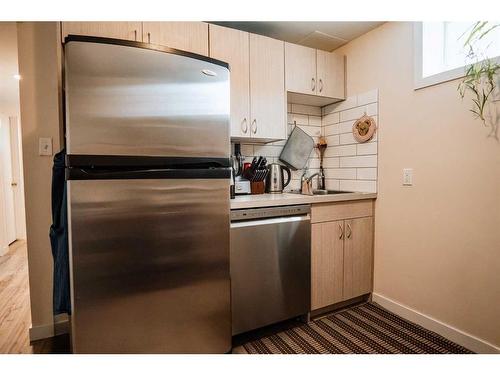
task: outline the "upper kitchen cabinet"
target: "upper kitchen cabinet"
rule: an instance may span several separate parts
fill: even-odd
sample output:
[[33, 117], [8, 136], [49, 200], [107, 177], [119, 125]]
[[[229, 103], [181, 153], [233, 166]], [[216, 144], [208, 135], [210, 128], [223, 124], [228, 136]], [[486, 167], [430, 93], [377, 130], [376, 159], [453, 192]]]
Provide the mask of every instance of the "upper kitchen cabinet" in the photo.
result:
[[336, 52], [328, 52], [320, 50], [316, 50], [317, 62], [317, 86], [316, 93], [318, 96], [345, 100], [345, 67], [344, 56]]
[[286, 138], [286, 109], [285, 86], [284, 42], [270, 38], [254, 34], [250, 34], [249, 38], [250, 62], [250, 86], [251, 120], [250, 125], [251, 137], [264, 141], [280, 140]]
[[203, 22], [143, 22], [142, 38], [144, 42], [161, 45], [206, 56], [209, 54], [209, 49], [208, 24]]
[[291, 92], [304, 93], [315, 95], [317, 85], [316, 50], [312, 48], [302, 46], [290, 43], [285, 43], [286, 81], [286, 89]]
[[288, 93], [288, 102], [292, 103], [322, 106], [336, 102], [345, 99], [345, 77], [344, 73], [345, 65], [343, 56], [336, 52], [329, 52], [318, 50], [289, 43], [286, 43], [285, 52], [286, 80], [286, 89]]
[[62, 37], [63, 43], [65, 37], [71, 34], [74, 35], [81, 35], [103, 37], [136, 41], [142, 41], [142, 22], [62, 22]]
[[250, 79], [249, 56], [249, 33], [216, 25], [209, 24], [210, 42], [210, 57], [227, 62], [230, 66], [231, 112], [230, 116], [231, 130], [231, 136], [241, 138], [250, 137], [251, 133], [250, 126]]

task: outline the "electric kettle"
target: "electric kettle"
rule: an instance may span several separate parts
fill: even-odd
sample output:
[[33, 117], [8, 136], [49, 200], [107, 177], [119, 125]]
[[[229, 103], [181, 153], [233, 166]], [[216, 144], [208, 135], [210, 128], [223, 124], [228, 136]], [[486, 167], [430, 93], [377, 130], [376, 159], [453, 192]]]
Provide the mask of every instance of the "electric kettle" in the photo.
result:
[[[284, 188], [290, 183], [291, 177], [291, 172], [289, 168], [283, 165], [274, 163], [268, 165], [268, 169], [269, 171], [267, 175], [266, 182], [266, 192], [271, 193], [282, 193]], [[284, 177], [284, 170], [287, 174], [287, 178], [286, 183]]]

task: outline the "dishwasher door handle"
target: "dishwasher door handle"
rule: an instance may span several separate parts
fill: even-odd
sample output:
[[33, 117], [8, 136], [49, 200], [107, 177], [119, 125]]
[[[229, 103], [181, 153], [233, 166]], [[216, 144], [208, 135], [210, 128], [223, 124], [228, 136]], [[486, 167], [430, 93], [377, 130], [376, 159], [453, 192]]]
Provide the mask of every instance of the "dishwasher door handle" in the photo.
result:
[[262, 225], [278, 224], [283, 223], [295, 222], [306, 221], [310, 221], [310, 215], [303, 215], [299, 216], [282, 217], [274, 218], [268, 218], [260, 220], [252, 220], [244, 221], [232, 222], [230, 226], [231, 228], [252, 227]]

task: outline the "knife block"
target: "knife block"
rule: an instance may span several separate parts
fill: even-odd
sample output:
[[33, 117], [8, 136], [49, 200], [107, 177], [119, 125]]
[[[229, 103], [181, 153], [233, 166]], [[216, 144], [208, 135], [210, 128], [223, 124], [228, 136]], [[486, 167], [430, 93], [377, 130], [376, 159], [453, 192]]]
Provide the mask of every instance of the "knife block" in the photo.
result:
[[252, 195], [259, 194], [264, 194], [265, 190], [265, 185], [264, 181], [252, 181], [250, 182], [251, 188], [251, 193]]

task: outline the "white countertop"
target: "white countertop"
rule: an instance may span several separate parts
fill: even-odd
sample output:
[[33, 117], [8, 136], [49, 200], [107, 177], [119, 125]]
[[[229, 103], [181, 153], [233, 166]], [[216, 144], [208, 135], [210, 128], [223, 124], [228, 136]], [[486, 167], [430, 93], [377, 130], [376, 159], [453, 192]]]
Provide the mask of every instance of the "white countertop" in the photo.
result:
[[231, 209], [238, 209], [264, 207], [303, 204], [307, 204], [331, 202], [346, 201], [365, 199], [375, 199], [378, 195], [375, 193], [353, 192], [346, 193], [325, 195], [316, 195], [312, 196], [293, 193], [271, 194], [247, 195], [237, 196], [229, 201]]

